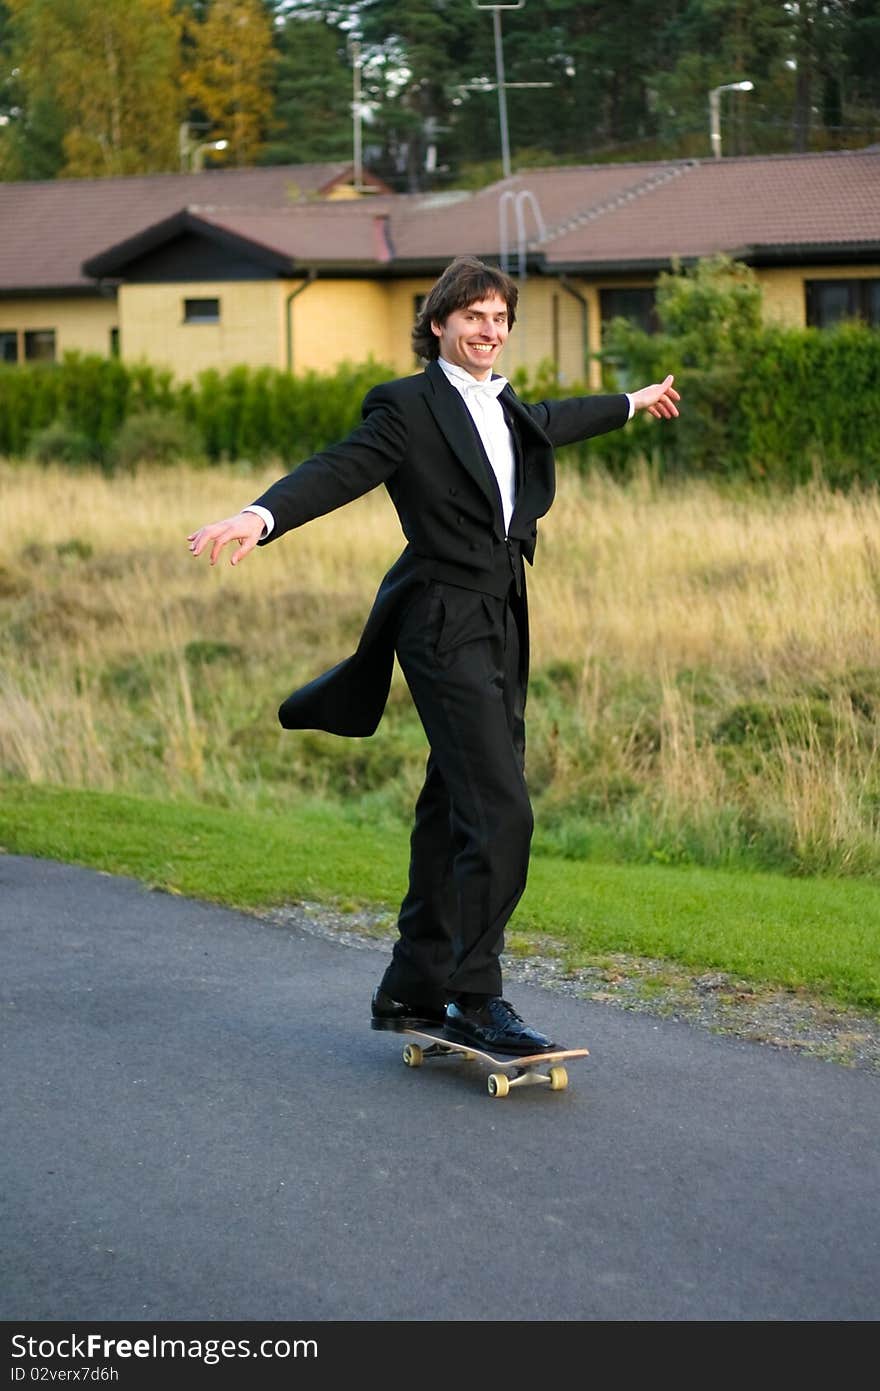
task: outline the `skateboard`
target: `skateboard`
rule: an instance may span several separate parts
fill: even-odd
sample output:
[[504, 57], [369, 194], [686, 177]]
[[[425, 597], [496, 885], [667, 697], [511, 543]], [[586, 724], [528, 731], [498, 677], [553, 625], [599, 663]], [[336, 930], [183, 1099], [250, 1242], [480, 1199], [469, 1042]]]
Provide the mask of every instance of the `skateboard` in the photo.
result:
[[562, 1065], [564, 1060], [589, 1056], [587, 1048], [554, 1050], [525, 1056], [505, 1053], [492, 1055], [473, 1046], [457, 1042], [446, 1037], [442, 1031], [431, 1032], [407, 1028], [397, 1031], [420, 1041], [407, 1043], [403, 1050], [403, 1062], [410, 1068], [419, 1068], [425, 1059], [459, 1054], [464, 1061], [479, 1060], [499, 1070], [491, 1072], [486, 1080], [490, 1097], [501, 1098], [507, 1096], [511, 1089], [518, 1086], [546, 1084], [554, 1091], [563, 1091], [568, 1085], [567, 1069]]

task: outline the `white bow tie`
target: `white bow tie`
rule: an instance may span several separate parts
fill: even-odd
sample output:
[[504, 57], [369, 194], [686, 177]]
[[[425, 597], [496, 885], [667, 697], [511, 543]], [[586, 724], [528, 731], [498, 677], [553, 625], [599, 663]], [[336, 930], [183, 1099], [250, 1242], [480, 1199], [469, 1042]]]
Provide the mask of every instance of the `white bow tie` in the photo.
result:
[[498, 397], [508, 383], [504, 377], [497, 377], [484, 380], [473, 379], [469, 382], [461, 382], [465, 395], [493, 399]]

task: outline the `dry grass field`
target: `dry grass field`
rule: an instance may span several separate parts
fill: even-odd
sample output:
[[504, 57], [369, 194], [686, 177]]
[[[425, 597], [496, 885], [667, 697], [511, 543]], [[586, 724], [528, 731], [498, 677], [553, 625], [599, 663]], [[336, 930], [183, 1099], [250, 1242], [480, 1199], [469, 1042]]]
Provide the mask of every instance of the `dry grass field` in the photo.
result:
[[[562, 853], [732, 865], [744, 863], [794, 872], [875, 875], [880, 869], [880, 654], [877, 617], [880, 594], [880, 501], [875, 493], [842, 495], [816, 488], [788, 495], [729, 493], [698, 483], [660, 489], [645, 480], [624, 487], [567, 472], [563, 464], [557, 500], [543, 527], [529, 593], [533, 635], [528, 758], [540, 835]], [[385, 720], [372, 740], [346, 741], [315, 733], [285, 734], [275, 722], [275, 708], [289, 690], [352, 651], [376, 587], [402, 545], [396, 517], [380, 491], [259, 551], [236, 569], [190, 556], [185, 535], [197, 525], [230, 514], [261, 491], [276, 473], [178, 467], [113, 478], [22, 464], [0, 464], [0, 496], [5, 542], [0, 568], [0, 777], [259, 807], [285, 806], [294, 797], [332, 797], [352, 816], [406, 816], [419, 783], [425, 757], [424, 741], [398, 673]]]

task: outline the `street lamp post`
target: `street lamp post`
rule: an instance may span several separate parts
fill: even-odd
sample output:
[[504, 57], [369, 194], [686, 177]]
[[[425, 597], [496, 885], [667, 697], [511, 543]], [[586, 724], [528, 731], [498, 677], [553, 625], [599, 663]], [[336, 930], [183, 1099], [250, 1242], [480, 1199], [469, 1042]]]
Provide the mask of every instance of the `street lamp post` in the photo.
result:
[[192, 172], [202, 172], [204, 168], [204, 156], [207, 151], [222, 151], [228, 148], [229, 142], [225, 139], [214, 140], [216, 141], [205, 142], [195, 146], [192, 150]]
[[480, 3], [476, 0], [472, 0], [473, 7], [479, 10], [491, 10], [493, 14], [493, 22], [500, 128], [502, 152], [502, 169], [504, 178], [510, 177], [511, 171], [510, 154], [503, 56], [501, 34], [500, 11], [522, 9], [526, 0], [514, 0], [510, 3]]
[[726, 90], [747, 92], [753, 90], [754, 84], [749, 80], [744, 80], [735, 83], [723, 84], [711, 90], [709, 94], [710, 129], [710, 143], [713, 156], [721, 159], [720, 106], [720, 93]]
[[202, 172], [204, 165], [204, 155], [206, 151], [215, 150], [222, 151], [228, 147], [229, 141], [224, 139], [200, 143], [195, 143], [191, 136], [191, 123], [183, 122], [179, 127], [179, 151], [181, 172]]
[[361, 44], [358, 40], [349, 39], [348, 47], [352, 62], [353, 76], [353, 97], [351, 106], [353, 125], [353, 162], [354, 166], [353, 185], [357, 192], [361, 191], [363, 180], [362, 134], [362, 120], [363, 114], [361, 72]]

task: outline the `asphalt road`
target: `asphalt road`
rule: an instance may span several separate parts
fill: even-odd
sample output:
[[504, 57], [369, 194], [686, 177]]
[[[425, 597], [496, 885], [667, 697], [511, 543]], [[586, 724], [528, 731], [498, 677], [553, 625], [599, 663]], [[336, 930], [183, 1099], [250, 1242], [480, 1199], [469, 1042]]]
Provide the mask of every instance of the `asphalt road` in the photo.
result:
[[880, 1316], [880, 1085], [877, 1076], [528, 986], [509, 992], [523, 1015], [591, 1056], [571, 1065], [568, 1092], [529, 1087], [493, 1101], [480, 1066], [447, 1059], [404, 1068], [399, 1037], [369, 1031], [367, 1005], [386, 955], [144, 888], [133, 881], [26, 857], [0, 857], [3, 1027], [4, 1198], [0, 1222], [3, 1267], [0, 1318], [12, 1320], [875, 1320]]

